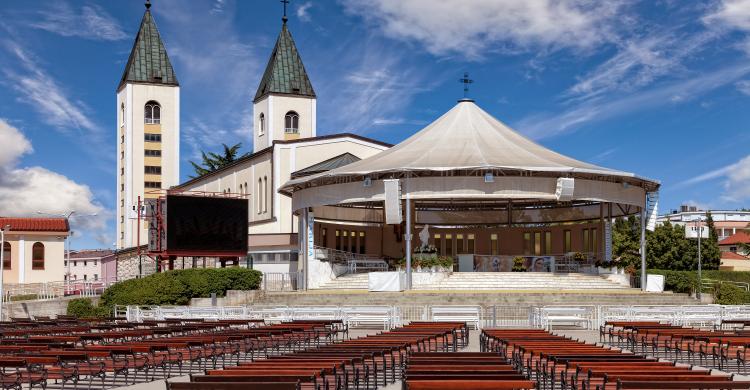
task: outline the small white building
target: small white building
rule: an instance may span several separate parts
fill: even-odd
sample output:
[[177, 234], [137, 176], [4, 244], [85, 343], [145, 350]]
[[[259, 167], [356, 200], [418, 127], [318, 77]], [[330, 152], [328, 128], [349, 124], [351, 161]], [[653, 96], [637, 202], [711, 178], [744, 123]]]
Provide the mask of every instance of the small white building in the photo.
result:
[[111, 255], [114, 251], [103, 249], [95, 249], [93, 250], [83, 250], [71, 251], [64, 262], [66, 271], [65, 280], [74, 280], [99, 281], [102, 277], [102, 259]]

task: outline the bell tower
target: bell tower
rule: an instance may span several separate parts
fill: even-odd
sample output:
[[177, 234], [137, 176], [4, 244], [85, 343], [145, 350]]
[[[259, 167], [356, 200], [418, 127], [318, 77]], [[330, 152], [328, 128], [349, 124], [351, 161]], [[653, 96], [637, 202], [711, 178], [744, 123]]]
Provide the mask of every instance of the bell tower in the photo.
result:
[[140, 27], [117, 90], [117, 206], [117, 227], [116, 248], [127, 248], [148, 242], [146, 225], [141, 222], [140, 241], [138, 243], [137, 218], [138, 198], [143, 199], [159, 197], [159, 190], [179, 184], [180, 87], [150, 9], [151, 5], [147, 0]]
[[253, 139], [254, 153], [272, 145], [274, 140], [289, 140], [316, 136], [316, 96], [293, 39], [287, 25], [286, 13], [282, 19], [282, 27], [253, 101], [254, 134]]

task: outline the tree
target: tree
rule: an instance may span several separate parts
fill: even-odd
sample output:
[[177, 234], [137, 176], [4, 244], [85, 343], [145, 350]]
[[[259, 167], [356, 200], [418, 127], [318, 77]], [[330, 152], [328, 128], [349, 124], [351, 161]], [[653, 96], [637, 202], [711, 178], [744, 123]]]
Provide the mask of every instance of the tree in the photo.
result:
[[219, 154], [211, 152], [202, 151], [202, 166], [190, 160], [190, 164], [193, 166], [196, 176], [191, 176], [191, 178], [196, 178], [215, 171], [237, 160], [245, 157], [249, 155], [249, 152], [238, 156], [239, 150], [242, 144], [238, 143], [230, 147], [226, 144], [222, 144], [223, 148], [223, 154]]
[[[685, 227], [680, 225], [674, 225], [667, 221], [661, 225], [657, 226], [653, 232], [646, 231], [646, 252], [647, 267], [652, 268], [670, 270], [697, 270], [697, 243], [695, 239], [688, 239], [685, 235]], [[631, 265], [640, 269], [640, 219], [634, 216], [616, 219], [613, 225], [612, 234], [613, 255], [624, 266]], [[720, 254], [717, 243], [718, 237], [713, 226], [713, 221], [709, 214], [707, 222], [710, 237], [701, 241], [702, 261], [703, 269], [718, 269]]]
[[719, 246], [718, 245], [718, 234], [716, 231], [714, 221], [710, 212], [707, 212], [707, 218], [706, 222], [709, 235], [708, 239], [701, 240], [701, 246], [702, 268], [705, 269], [718, 269], [720, 264], [720, 259], [721, 255]]
[[612, 249], [613, 257], [619, 260], [624, 265], [633, 265], [639, 268], [640, 262], [640, 219], [634, 216], [626, 218], [617, 218], [614, 223], [612, 229]]

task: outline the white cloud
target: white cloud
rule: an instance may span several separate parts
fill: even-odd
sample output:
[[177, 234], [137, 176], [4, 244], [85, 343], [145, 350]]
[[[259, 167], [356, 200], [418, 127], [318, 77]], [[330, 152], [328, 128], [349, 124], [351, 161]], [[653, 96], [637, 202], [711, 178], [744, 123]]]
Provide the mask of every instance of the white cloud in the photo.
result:
[[58, 83], [36, 62], [32, 55], [13, 40], [4, 40], [4, 48], [17, 59], [23, 71], [16, 71], [10, 66], [4, 66], [4, 72], [12, 87], [19, 95], [22, 101], [32, 106], [41, 116], [43, 121], [61, 130], [70, 129], [77, 129], [87, 131], [91, 133], [98, 133], [102, 130], [92, 122], [89, 116], [83, 113], [89, 111], [84, 103], [71, 99]]
[[750, 96], [750, 80], [742, 80], [735, 83], [735, 87], [736, 87], [738, 91], [746, 95]]
[[[47, 213], [62, 213], [74, 210], [82, 216], [70, 218], [72, 227], [90, 233], [104, 245], [109, 246], [113, 240], [107, 230], [106, 221], [110, 215], [95, 199], [89, 187], [78, 183], [62, 175], [38, 166], [28, 167], [17, 167], [21, 156], [32, 151], [31, 143], [18, 129], [12, 126], [5, 120], [0, 117], [0, 140], [7, 141], [10, 148], [3, 148], [3, 152], [0, 156], [0, 215], [11, 216], [34, 216], [38, 210]], [[97, 213], [96, 217], [83, 217], [83, 215]]]
[[[433, 83], [443, 78], [435, 77], [430, 82], [428, 73], [410, 63], [404, 54], [372, 39], [350, 45], [344, 44], [338, 48], [341, 53], [334, 53], [330, 58], [338, 69], [348, 69], [347, 73], [330, 75], [316, 85], [319, 101], [319, 128], [327, 132], [340, 132], [369, 133], [373, 125], [393, 124], [403, 121], [404, 114], [415, 96], [434, 87]], [[321, 64], [319, 68], [326, 69], [326, 64]]]
[[[222, 0], [210, 4], [164, 0], [152, 7], [178, 78], [185, 85], [190, 85], [192, 90], [200, 90], [199, 94], [183, 94], [183, 103], [195, 108], [188, 113], [183, 111], [182, 131], [183, 141], [187, 146], [182, 157], [189, 160], [199, 158], [201, 150], [214, 150], [223, 143], [232, 144], [238, 142], [243, 142], [243, 150], [252, 149], [252, 100], [255, 86], [263, 71], [262, 67], [270, 54], [271, 48], [264, 48], [259, 56], [258, 37], [242, 36], [234, 22], [236, 2]], [[266, 44], [269, 37], [260, 37]], [[196, 19], [195, 14], [204, 15]]]
[[40, 11], [40, 20], [34, 21], [27, 24], [30, 27], [45, 30], [66, 37], [76, 37], [95, 40], [106, 40], [111, 41], [124, 39], [129, 37], [122, 29], [118, 22], [101, 7], [97, 5], [86, 5], [82, 6], [79, 14], [66, 2], [54, 2], [52, 8], [44, 11]]
[[307, 1], [298, 6], [296, 10], [296, 15], [299, 20], [306, 22], [310, 22], [311, 18], [309, 11], [313, 4], [311, 1]]
[[724, 191], [721, 197], [723, 201], [735, 202], [739, 203], [750, 199], [750, 154], [734, 163], [708, 172], [685, 181], [676, 185], [676, 187], [682, 187], [696, 184], [707, 181], [721, 178], [723, 182]]
[[689, 101], [718, 88], [735, 82], [750, 73], [750, 64], [744, 63], [715, 70], [687, 80], [683, 80], [648, 90], [627, 94], [623, 96], [606, 99], [591, 99], [575, 104], [569, 109], [562, 112], [550, 115], [546, 114], [537, 114], [526, 117], [517, 123], [516, 128], [522, 131], [528, 136], [536, 139], [555, 136], [564, 133], [569, 132], [585, 123], [589, 123], [626, 114], [631, 112], [659, 107], [665, 104], [676, 104]]
[[578, 99], [591, 99], [610, 92], [619, 91], [633, 91], [650, 84], [664, 76], [672, 76], [683, 68], [683, 62], [688, 58], [695, 55], [710, 42], [719, 36], [718, 32], [710, 31], [692, 32], [687, 35], [680, 35], [673, 31], [663, 32], [655, 32], [643, 38], [629, 40], [623, 43], [616, 54], [583, 77], [567, 91], [566, 96]]
[[440, 1], [424, 0], [355, 0], [342, 2], [347, 12], [361, 16], [379, 27], [388, 37], [422, 43], [430, 53], [439, 55], [454, 54], [463, 55], [472, 59], [481, 58], [487, 49], [503, 50], [556, 49], [566, 47], [580, 49], [589, 49], [612, 39], [612, 26], [628, 17], [624, 13], [623, 1], [551, 0], [527, 1], [505, 0], [477, 0], [470, 2], [459, 0]]
[[718, 7], [710, 14], [703, 18], [704, 23], [709, 25], [718, 23], [726, 27], [744, 30], [750, 30], [750, 0], [723, 0], [718, 3]]

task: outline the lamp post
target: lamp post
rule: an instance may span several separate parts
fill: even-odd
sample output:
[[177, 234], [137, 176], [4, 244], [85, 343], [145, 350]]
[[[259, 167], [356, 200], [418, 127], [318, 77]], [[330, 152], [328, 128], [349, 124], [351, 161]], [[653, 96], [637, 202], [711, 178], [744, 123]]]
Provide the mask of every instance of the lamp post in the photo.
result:
[[697, 251], [698, 255], [698, 267], [697, 274], [699, 283], [696, 295], [700, 302], [702, 298], [702, 270], [701, 241], [703, 228], [702, 223], [703, 219], [700, 215], [696, 221], [698, 241], [698, 247]]
[[3, 319], [3, 302], [4, 294], [3, 285], [4, 263], [5, 241], [5, 231], [10, 229], [10, 225], [4, 225], [0, 230], [0, 243], [2, 246], [2, 250], [0, 250], [0, 321], [4, 320]]

